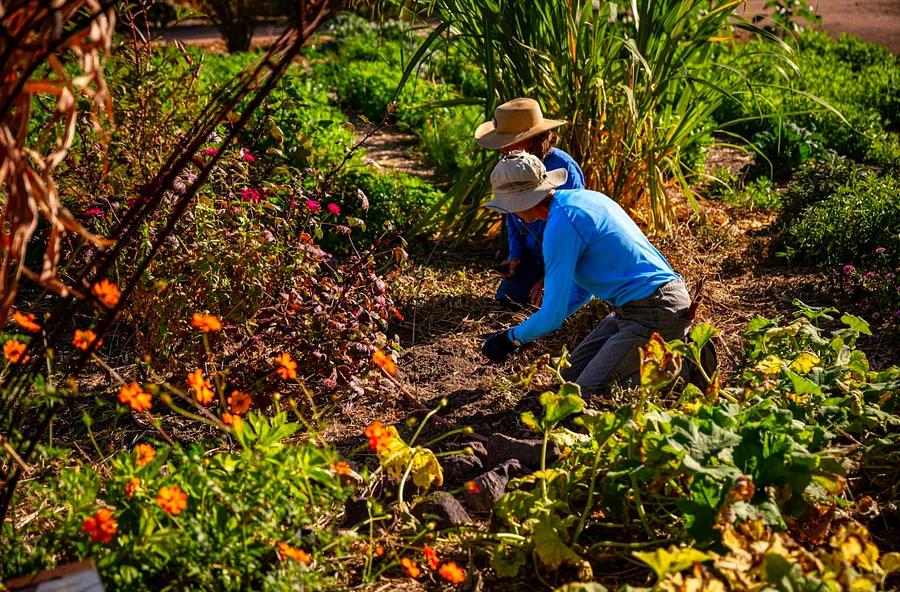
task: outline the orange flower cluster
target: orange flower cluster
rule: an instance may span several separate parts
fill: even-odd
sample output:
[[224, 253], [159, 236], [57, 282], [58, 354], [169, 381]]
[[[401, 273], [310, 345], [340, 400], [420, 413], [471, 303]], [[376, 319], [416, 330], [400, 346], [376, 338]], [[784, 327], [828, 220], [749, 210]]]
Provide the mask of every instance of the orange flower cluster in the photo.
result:
[[96, 349], [102, 344], [102, 340], [97, 340], [97, 335], [92, 330], [89, 329], [85, 330], [75, 330], [73, 341], [73, 344], [76, 348], [81, 350]]
[[11, 363], [16, 364], [23, 364], [28, 361], [29, 357], [26, 353], [27, 345], [15, 339], [9, 339], [4, 344], [3, 350], [5, 358]]
[[378, 452], [382, 452], [388, 448], [393, 437], [393, 434], [385, 428], [381, 421], [375, 421], [365, 429], [364, 433], [368, 439], [371, 450]]
[[36, 323], [36, 316], [31, 313], [23, 313], [15, 310], [12, 314], [12, 318], [15, 322], [18, 325], [25, 331], [31, 333], [36, 333], [41, 330], [41, 326]]
[[171, 515], [177, 515], [187, 508], [187, 503], [188, 495], [177, 485], [165, 486], [160, 489], [156, 498], [157, 503], [163, 510]]
[[385, 372], [391, 376], [395, 376], [397, 372], [397, 368], [396, 364], [392, 358], [379, 349], [377, 348], [372, 357], [372, 361], [377, 365], [382, 368]]
[[350, 466], [346, 461], [342, 460], [331, 465], [331, 469], [338, 475], [349, 475], [353, 472]]
[[426, 560], [427, 564], [431, 570], [436, 570], [440, 564], [440, 560], [435, 550], [431, 546], [426, 545], [423, 549], [423, 554]]
[[89, 534], [92, 542], [98, 542], [109, 543], [113, 538], [117, 532], [118, 525], [116, 520], [112, 518], [113, 512], [107, 509], [103, 508], [97, 510], [95, 514], [84, 519], [82, 526], [82, 532]]
[[276, 371], [282, 379], [296, 379], [297, 375], [297, 364], [291, 357], [290, 353], [286, 352], [276, 358], [276, 362], [279, 366]]
[[197, 401], [205, 405], [211, 403], [214, 398], [214, 394], [211, 389], [211, 385], [205, 378], [201, 369], [197, 369], [187, 374], [187, 382], [189, 386], [193, 391], [194, 396]]
[[476, 482], [471, 480], [464, 483], [464, 488], [471, 493], [476, 494], [480, 494], [480, 488]]
[[114, 308], [118, 303], [122, 294], [116, 284], [105, 278], [93, 285], [92, 290], [93, 294], [108, 308]]
[[465, 581], [466, 575], [466, 571], [456, 563], [451, 561], [441, 565], [438, 571], [439, 575], [452, 584], [457, 585], [461, 584]]
[[118, 399], [123, 405], [127, 405], [134, 411], [139, 412], [149, 410], [152, 406], [152, 395], [142, 389], [138, 383], [134, 382], [129, 385], [122, 386], [118, 394]]
[[309, 553], [301, 549], [293, 547], [283, 542], [277, 542], [277, 548], [279, 553], [283, 559], [288, 558], [299, 562], [305, 565], [309, 565], [311, 563], [312, 557]]
[[153, 461], [156, 455], [155, 449], [150, 444], [138, 444], [135, 448], [137, 459], [136, 463], [138, 467], [143, 466]]
[[141, 483], [141, 479], [137, 477], [132, 477], [129, 481], [124, 488], [124, 493], [127, 500], [131, 500], [131, 499]]
[[227, 404], [228, 402], [230, 412], [235, 415], [243, 415], [249, 410], [252, 400], [249, 394], [235, 389], [227, 399]]
[[219, 332], [222, 328], [222, 324], [219, 318], [214, 315], [199, 313], [194, 313], [191, 321], [191, 325], [202, 333]]
[[401, 566], [407, 576], [414, 579], [418, 578], [421, 574], [421, 570], [418, 566], [414, 561], [407, 557], [403, 557], [400, 561]]
[[227, 412], [223, 412], [221, 416], [222, 422], [226, 425], [230, 426], [237, 431], [241, 430], [243, 419], [238, 415]]

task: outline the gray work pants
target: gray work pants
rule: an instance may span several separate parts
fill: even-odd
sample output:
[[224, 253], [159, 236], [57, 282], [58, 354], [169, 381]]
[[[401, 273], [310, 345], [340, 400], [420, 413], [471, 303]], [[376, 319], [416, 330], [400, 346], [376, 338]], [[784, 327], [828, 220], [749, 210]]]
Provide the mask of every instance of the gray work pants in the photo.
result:
[[683, 280], [675, 280], [660, 287], [648, 298], [627, 303], [604, 318], [601, 322], [575, 349], [569, 357], [570, 367], [562, 372], [563, 379], [580, 385], [583, 395], [587, 396], [607, 390], [615, 382], [625, 387], [638, 384], [640, 361], [638, 350], [648, 342], [652, 333], [659, 333], [665, 340], [684, 339], [690, 322], [685, 318], [691, 303], [690, 296]]

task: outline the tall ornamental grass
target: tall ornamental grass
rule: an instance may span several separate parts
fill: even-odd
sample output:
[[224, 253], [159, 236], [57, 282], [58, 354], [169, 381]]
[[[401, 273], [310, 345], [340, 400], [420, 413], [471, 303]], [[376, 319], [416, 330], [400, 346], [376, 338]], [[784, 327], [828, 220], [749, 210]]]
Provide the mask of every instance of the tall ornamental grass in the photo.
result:
[[[759, 50], [772, 55], [768, 62], [789, 80], [797, 70], [789, 46], [777, 37], [735, 17], [740, 0], [632, 0], [628, 2], [557, 0], [526, 2], [511, 0], [431, 0], [420, 3], [421, 15], [441, 21], [416, 54], [419, 60], [441, 42], [452, 43], [483, 71], [489, 91], [481, 102], [488, 120], [499, 103], [520, 96], [538, 98], [549, 116], [564, 118], [571, 123], [560, 130], [564, 146], [583, 167], [588, 187], [606, 193], [627, 208], [641, 211], [656, 228], [665, 229], [672, 218], [671, 190], [679, 189], [696, 209], [697, 204], [688, 184], [697, 152], [718, 127], [710, 115], [727, 96], [743, 104], [759, 88], [751, 73], [736, 71], [731, 65], [735, 29], [770, 41]], [[432, 219], [443, 218], [444, 228], [468, 233], [485, 227], [479, 205], [489, 190], [485, 177], [497, 155], [486, 155], [448, 192], [445, 201], [431, 212]]]

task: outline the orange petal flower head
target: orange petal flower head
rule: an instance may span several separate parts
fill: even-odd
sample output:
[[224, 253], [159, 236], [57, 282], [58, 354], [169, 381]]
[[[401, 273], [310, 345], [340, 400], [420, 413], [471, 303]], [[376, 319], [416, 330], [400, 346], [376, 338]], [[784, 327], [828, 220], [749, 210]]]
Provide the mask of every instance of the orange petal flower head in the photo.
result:
[[407, 576], [414, 579], [418, 578], [421, 574], [421, 570], [413, 560], [407, 557], [403, 557], [400, 561], [401, 566]]
[[392, 358], [379, 349], [376, 349], [372, 357], [372, 361], [381, 368], [388, 374], [392, 376], [395, 376], [397, 372], [397, 368], [396, 364]]
[[41, 326], [36, 323], [36, 316], [31, 313], [23, 313], [15, 310], [12, 314], [12, 318], [18, 326], [19, 326], [25, 331], [31, 333], [36, 333], [41, 330]]
[[472, 480], [465, 482], [464, 486], [466, 490], [474, 494], [480, 493], [480, 488], [476, 482]]
[[465, 581], [465, 570], [454, 562], [449, 562], [440, 566], [438, 571], [439, 575], [449, 582], [455, 585], [459, 585]]
[[350, 466], [346, 461], [342, 460], [331, 465], [332, 470], [338, 475], [349, 475], [353, 472]]
[[382, 452], [388, 448], [393, 437], [392, 432], [386, 428], [380, 421], [375, 421], [365, 429], [364, 433], [369, 440], [369, 444], [371, 449], [378, 452]]
[[219, 332], [222, 328], [222, 324], [219, 318], [214, 315], [199, 313], [194, 313], [191, 321], [191, 325], [202, 333]]
[[27, 345], [15, 339], [9, 339], [4, 344], [3, 350], [5, 358], [12, 364], [23, 364], [28, 361], [29, 357], [26, 353]]
[[195, 398], [198, 402], [205, 405], [212, 402], [214, 398], [214, 394], [211, 389], [211, 385], [205, 378], [201, 369], [199, 368], [187, 374], [187, 383], [192, 390]]
[[152, 395], [142, 389], [138, 383], [134, 382], [129, 385], [122, 386], [118, 395], [119, 401], [124, 405], [128, 405], [133, 410], [139, 412], [149, 410], [152, 405]]
[[108, 308], [114, 308], [118, 303], [122, 294], [116, 284], [105, 278], [93, 285], [92, 290], [93, 294]]
[[112, 516], [112, 511], [101, 507], [93, 516], [86, 517], [82, 524], [82, 531], [89, 534], [92, 542], [97, 542], [110, 543], [117, 532], [118, 523]]
[[162, 487], [159, 491], [156, 498], [156, 502], [163, 510], [171, 515], [177, 515], [187, 508], [187, 503], [188, 495], [177, 485]]
[[153, 461], [156, 455], [155, 449], [150, 444], [138, 444], [135, 448], [137, 456], [137, 466], [143, 466]]
[[283, 542], [277, 543], [277, 548], [282, 558], [288, 558], [299, 562], [305, 565], [309, 565], [313, 557], [307, 552], [301, 549], [293, 547]]
[[440, 560], [435, 550], [431, 546], [426, 545], [423, 549], [423, 554], [430, 569], [432, 570], [436, 570], [440, 564]]
[[277, 369], [278, 374], [283, 379], [296, 379], [297, 375], [297, 364], [291, 357], [290, 353], [286, 352], [276, 358], [276, 362], [279, 366]]
[[132, 477], [129, 481], [124, 488], [124, 493], [127, 500], [131, 500], [131, 499], [141, 483], [141, 479], [137, 477]]
[[234, 390], [228, 398], [227, 401], [231, 413], [237, 415], [244, 415], [249, 409], [252, 402], [250, 395], [241, 391]]
[[222, 421], [225, 425], [231, 426], [235, 431], [241, 430], [243, 421], [241, 417], [237, 415], [226, 412], [224, 412], [221, 417]]
[[97, 335], [92, 330], [89, 329], [85, 330], [75, 330], [73, 341], [73, 344], [76, 348], [81, 350], [96, 349], [102, 344], [102, 340], [97, 340]]

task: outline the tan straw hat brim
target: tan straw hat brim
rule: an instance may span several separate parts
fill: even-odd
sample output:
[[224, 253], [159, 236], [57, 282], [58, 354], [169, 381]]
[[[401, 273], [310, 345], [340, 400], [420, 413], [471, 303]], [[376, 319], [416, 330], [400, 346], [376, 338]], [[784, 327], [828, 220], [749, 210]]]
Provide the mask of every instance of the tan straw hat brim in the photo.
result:
[[509, 133], [500, 133], [496, 132], [494, 121], [487, 121], [479, 125], [475, 132], [475, 138], [478, 143], [484, 147], [490, 149], [499, 150], [544, 132], [561, 126], [567, 124], [566, 120], [543, 119], [539, 124], [527, 130], [515, 134]]
[[523, 211], [538, 205], [547, 195], [550, 191], [557, 188], [565, 183], [568, 175], [566, 169], [556, 169], [548, 172], [542, 181], [536, 186], [523, 191], [505, 191], [495, 190], [495, 198], [482, 206], [502, 213], [514, 213]]

